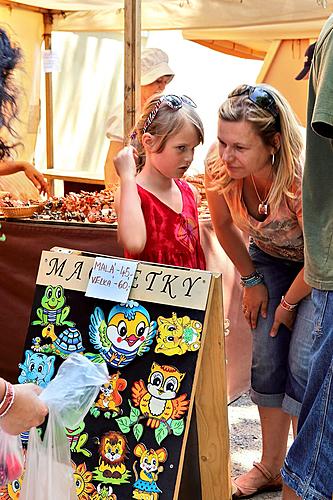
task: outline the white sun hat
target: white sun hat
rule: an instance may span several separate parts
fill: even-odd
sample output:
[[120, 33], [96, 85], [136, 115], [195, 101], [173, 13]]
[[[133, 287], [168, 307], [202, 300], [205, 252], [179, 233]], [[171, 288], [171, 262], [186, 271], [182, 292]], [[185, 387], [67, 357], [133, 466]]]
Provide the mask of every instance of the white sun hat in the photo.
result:
[[147, 48], [142, 51], [141, 60], [141, 86], [149, 85], [158, 79], [163, 76], [170, 76], [168, 84], [174, 76], [173, 71], [168, 64], [169, 60], [168, 56], [163, 50], [156, 48]]

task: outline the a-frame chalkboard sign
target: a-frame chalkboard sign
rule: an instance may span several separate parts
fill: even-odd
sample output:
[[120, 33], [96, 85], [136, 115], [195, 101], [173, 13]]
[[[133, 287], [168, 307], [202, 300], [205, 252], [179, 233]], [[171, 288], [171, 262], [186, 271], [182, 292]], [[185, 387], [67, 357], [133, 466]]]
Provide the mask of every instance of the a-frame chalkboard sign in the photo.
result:
[[[77, 493], [80, 500], [90, 498], [94, 500], [108, 499], [174, 500], [185, 496], [179, 494], [184, 461], [191, 467], [191, 459], [199, 461], [201, 488], [191, 499], [226, 500], [231, 498], [229, 467], [229, 457], [221, 276], [208, 272], [139, 262], [132, 278], [128, 281], [132, 261], [104, 256], [107, 260], [94, 255], [60, 249], [42, 252], [27, 338], [20, 368], [19, 382], [24, 383], [33, 380], [43, 387], [53, 378], [64, 359], [73, 352], [78, 352], [95, 362], [107, 361], [111, 381], [102, 387], [94, 404], [79, 429], [68, 429], [72, 455], [74, 475], [78, 486]], [[94, 285], [108, 288], [107, 272], [114, 276], [117, 265], [119, 289], [130, 287], [129, 299], [124, 303], [99, 297], [86, 295], [88, 283], [95, 271]], [[198, 456], [194, 458], [186, 447], [194, 403], [196, 408], [198, 440]]]

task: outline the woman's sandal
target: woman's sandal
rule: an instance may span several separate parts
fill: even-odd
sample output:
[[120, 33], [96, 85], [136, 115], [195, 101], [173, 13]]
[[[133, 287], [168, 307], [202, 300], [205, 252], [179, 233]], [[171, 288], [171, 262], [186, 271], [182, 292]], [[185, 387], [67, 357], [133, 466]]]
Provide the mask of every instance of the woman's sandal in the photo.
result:
[[249, 498], [254, 496], [260, 493], [270, 491], [278, 491], [282, 489], [282, 480], [280, 472], [275, 478], [272, 475], [266, 467], [261, 463], [254, 462], [253, 466], [261, 472], [263, 476], [263, 482], [261, 486], [257, 487], [253, 487], [253, 480], [246, 479], [246, 473], [232, 480], [233, 491], [236, 487], [236, 490], [233, 494], [233, 499], [242, 498]]

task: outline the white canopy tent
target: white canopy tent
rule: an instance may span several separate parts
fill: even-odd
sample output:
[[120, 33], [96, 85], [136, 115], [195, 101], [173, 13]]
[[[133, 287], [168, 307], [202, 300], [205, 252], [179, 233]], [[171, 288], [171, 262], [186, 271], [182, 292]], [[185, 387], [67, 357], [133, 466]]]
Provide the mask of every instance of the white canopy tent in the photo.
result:
[[[333, 0], [272, 0], [268, 2], [261, 0], [167, 0], [142, 0], [141, 26], [143, 30], [165, 30], [182, 29], [186, 38], [202, 40], [226, 40], [252, 47], [256, 50], [266, 51], [271, 40], [277, 39], [316, 38], [324, 21], [333, 10]], [[5, 4], [28, 6], [41, 9], [50, 9], [53, 14], [53, 29], [59, 31], [115, 31], [124, 29], [124, 2], [120, 0], [82, 0], [78, 3], [64, 0], [28, 0], [12, 2], [5, 0]]]
[[[29, 101], [28, 109], [24, 109], [26, 129], [19, 131], [24, 139], [25, 147], [24, 157], [30, 159], [35, 143], [39, 93], [38, 76], [41, 64], [35, 54], [43, 39], [48, 31], [87, 31], [91, 32], [118, 31], [124, 29], [124, 3], [141, 4], [141, 30], [182, 30], [183, 37], [222, 52], [241, 57], [264, 60], [263, 69], [257, 81], [266, 81], [278, 87], [292, 103], [299, 117], [304, 121], [305, 114], [306, 86], [305, 82], [294, 82], [295, 71], [302, 66], [304, 50], [310, 41], [316, 38], [323, 23], [333, 10], [333, 0], [272, 0], [268, 2], [263, 0], [167, 0], [124, 0], [83, 0], [76, 2], [65, 0], [19, 0], [15, 2], [8, 0], [0, 0], [0, 21], [9, 25], [24, 50], [27, 75], [34, 75], [29, 81], [23, 74], [23, 84]], [[52, 121], [52, 115], [47, 119], [48, 127]], [[51, 159], [47, 166], [53, 166]]]

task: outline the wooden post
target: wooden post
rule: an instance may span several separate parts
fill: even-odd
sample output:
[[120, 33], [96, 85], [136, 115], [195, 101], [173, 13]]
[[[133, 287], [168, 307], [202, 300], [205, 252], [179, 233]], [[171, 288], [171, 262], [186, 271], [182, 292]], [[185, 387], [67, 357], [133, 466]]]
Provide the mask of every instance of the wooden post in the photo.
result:
[[200, 372], [195, 397], [199, 447], [199, 458], [202, 494], [203, 500], [231, 500], [230, 461], [227, 404], [224, 329], [222, 289], [222, 277], [213, 277], [213, 289], [207, 309], [209, 314], [207, 330], [202, 357]]
[[[54, 156], [53, 133], [53, 106], [52, 83], [52, 73], [48, 71], [45, 75], [45, 88], [46, 110], [46, 157], [47, 169], [51, 169], [54, 168]], [[52, 18], [52, 14], [48, 13], [43, 13], [44, 25], [44, 38], [45, 50], [51, 50], [52, 46], [51, 39], [52, 24], [53, 20]], [[53, 179], [50, 183], [50, 191], [52, 195], [54, 191], [54, 182]]]
[[141, 0], [125, 0], [125, 23], [124, 56], [124, 138], [127, 138], [136, 121], [140, 108], [140, 86], [141, 64]]

